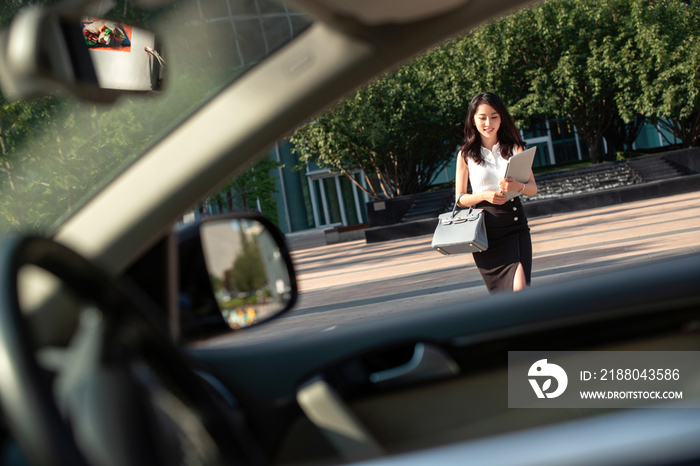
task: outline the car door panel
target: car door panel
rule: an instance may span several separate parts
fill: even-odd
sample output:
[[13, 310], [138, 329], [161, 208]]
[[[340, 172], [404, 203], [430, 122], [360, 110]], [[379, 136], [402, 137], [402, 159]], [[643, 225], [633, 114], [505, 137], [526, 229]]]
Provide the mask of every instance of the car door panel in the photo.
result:
[[[521, 294], [502, 295], [438, 312], [376, 320], [332, 333], [324, 332], [297, 338], [240, 347], [226, 347], [226, 337], [200, 343], [188, 351], [232, 388], [244, 406], [249, 402], [254, 408], [251, 412], [264, 412], [269, 427], [270, 416], [276, 420], [277, 431], [268, 436], [268, 447], [279, 449], [294, 442], [286, 438], [319, 438], [313, 424], [306, 419], [296, 400], [298, 389], [315, 377], [321, 377], [336, 391], [345, 405], [387, 452], [393, 453], [422, 446], [469, 440], [600, 414], [601, 410], [582, 412], [574, 410], [509, 410], [507, 406], [507, 352], [515, 350], [592, 350], [610, 348], [697, 350], [700, 340], [695, 332], [687, 332], [699, 318], [700, 261], [696, 254], [682, 259], [651, 264], [625, 273], [607, 274], [553, 287], [544, 287]], [[407, 364], [417, 343], [432, 345], [441, 349], [459, 364], [459, 373], [383, 386], [371, 382], [370, 375], [387, 366]], [[282, 450], [281, 457], [292, 456], [289, 451]]]

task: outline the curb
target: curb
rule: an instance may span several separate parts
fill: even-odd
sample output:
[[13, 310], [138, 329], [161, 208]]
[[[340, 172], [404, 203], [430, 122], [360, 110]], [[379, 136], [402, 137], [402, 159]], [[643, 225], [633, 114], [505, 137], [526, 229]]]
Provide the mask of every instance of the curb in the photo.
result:
[[[525, 212], [528, 218], [534, 218], [627, 203], [691, 192], [700, 191], [700, 174], [696, 174], [633, 185], [574, 196], [528, 202], [523, 204]], [[366, 243], [374, 243], [433, 234], [436, 226], [436, 219], [425, 219], [417, 221], [387, 226], [375, 227], [364, 230]]]
[[590, 193], [582, 195], [537, 201], [529, 203], [524, 203], [524, 210], [529, 219], [550, 215], [590, 209], [644, 200], [654, 198], [686, 193], [700, 190], [700, 174], [697, 174], [644, 183]]

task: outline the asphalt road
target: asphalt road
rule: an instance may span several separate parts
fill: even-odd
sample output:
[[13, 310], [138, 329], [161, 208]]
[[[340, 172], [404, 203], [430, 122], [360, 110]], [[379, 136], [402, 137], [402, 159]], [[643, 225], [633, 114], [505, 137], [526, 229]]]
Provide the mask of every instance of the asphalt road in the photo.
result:
[[[322, 232], [313, 232], [293, 236], [289, 238], [300, 288], [300, 298], [295, 309], [274, 321], [213, 340], [210, 344], [228, 346], [247, 345], [275, 338], [301, 337], [312, 332], [330, 332], [356, 322], [416, 312], [440, 312], [441, 308], [459, 304], [468, 311], [470, 301], [490, 298], [470, 255], [442, 256], [430, 248], [431, 236], [426, 236], [368, 245], [363, 240], [326, 246]], [[617, 271], [653, 260], [700, 252], [700, 193], [686, 194], [566, 214], [530, 219], [534, 253], [532, 287], [539, 287], [579, 278], [583, 275]]]

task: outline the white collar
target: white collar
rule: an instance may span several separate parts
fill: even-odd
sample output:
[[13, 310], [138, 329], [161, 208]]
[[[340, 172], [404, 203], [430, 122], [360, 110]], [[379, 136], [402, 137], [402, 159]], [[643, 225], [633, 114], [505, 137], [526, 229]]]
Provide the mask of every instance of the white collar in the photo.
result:
[[493, 149], [489, 151], [490, 150], [486, 149], [482, 144], [481, 149], [482, 155], [485, 153], [495, 154], [496, 152], [500, 153], [500, 143], [498, 142], [491, 148]]

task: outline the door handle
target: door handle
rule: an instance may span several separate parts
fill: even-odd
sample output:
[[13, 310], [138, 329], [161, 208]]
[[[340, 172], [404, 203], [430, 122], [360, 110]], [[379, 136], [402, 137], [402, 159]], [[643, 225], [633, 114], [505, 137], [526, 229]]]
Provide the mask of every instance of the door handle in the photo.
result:
[[399, 366], [370, 374], [369, 379], [371, 382], [379, 385], [389, 384], [393, 385], [450, 376], [459, 374], [461, 371], [459, 366], [446, 351], [435, 345], [428, 343], [422, 343], [420, 342], [415, 345], [412, 358], [406, 363]]

